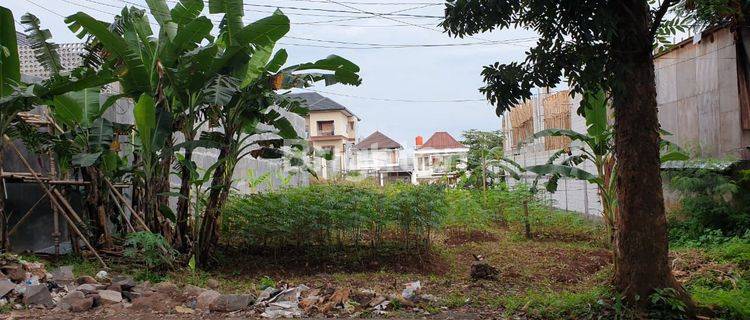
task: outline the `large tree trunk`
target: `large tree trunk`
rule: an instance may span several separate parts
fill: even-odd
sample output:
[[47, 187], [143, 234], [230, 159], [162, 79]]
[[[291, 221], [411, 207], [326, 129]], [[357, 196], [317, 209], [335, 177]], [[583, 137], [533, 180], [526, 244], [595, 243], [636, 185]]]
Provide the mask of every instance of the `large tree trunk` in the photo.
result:
[[653, 38], [650, 33], [651, 15], [647, 2], [642, 0], [624, 0], [613, 3], [623, 15], [618, 21], [619, 34], [613, 44], [612, 53], [616, 66], [612, 66], [615, 74], [613, 96], [613, 103], [615, 118], [615, 148], [618, 165], [617, 170], [617, 189], [619, 209], [617, 213], [617, 226], [615, 236], [615, 284], [628, 299], [642, 309], [649, 303], [648, 297], [658, 288], [675, 288], [680, 297], [691, 306], [689, 295], [676, 281], [671, 272], [668, 255], [667, 227], [660, 171], [659, 144], [660, 140], [652, 46]]
[[[176, 227], [175, 244], [178, 249], [183, 252], [186, 252], [189, 246], [190, 239], [189, 238], [190, 232], [188, 222], [190, 214], [189, 213], [189, 209], [191, 198], [191, 170], [186, 166], [181, 167], [180, 180], [181, 178], [180, 195], [177, 205], [177, 220]], [[192, 160], [192, 149], [185, 149], [185, 159], [186, 163], [190, 163]]]

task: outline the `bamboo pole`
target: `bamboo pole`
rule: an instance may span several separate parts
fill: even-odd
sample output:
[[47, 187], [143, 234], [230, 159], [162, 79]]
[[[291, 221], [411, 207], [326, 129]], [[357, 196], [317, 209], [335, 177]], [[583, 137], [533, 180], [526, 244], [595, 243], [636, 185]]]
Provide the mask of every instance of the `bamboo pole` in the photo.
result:
[[110, 188], [110, 189], [125, 205], [131, 212], [133, 216], [135, 216], [139, 223], [144, 229], [145, 230], [151, 232], [151, 231], [135, 210], [128, 204], [127, 200], [112, 184], [107, 178], [104, 178], [104, 180]]
[[41, 197], [37, 200], [37, 201], [24, 215], [14, 226], [9, 232], [8, 235], [9, 237], [13, 235], [17, 230], [18, 227], [23, 224], [28, 217], [29, 217], [31, 212], [46, 198], [47, 198], [47, 194], [45, 194]]
[[[50, 198], [54, 205], [57, 205], [60, 209], [64, 211], [63, 207], [61, 206], [59, 202], [64, 202], [67, 208], [72, 209], [64, 198], [56, 199], [55, 198], [49, 188], [41, 179], [33, 169], [27, 160], [11, 140], [6, 136], [3, 137], [14, 150], [17, 155], [26, 168], [27, 168], [38, 183]], [[82, 240], [87, 247], [91, 250], [102, 265], [107, 268], [106, 264], [94, 248], [75, 225], [68, 215], [64, 214], [65, 218], [76, 233]]]
[[56, 197], [55, 199], [59, 201], [60, 199], [63, 204], [67, 210], [79, 224], [84, 224], [84, 222], [77, 214], [70, 204], [66, 201], [64, 197], [60, 191], [56, 189], [52, 190], [52, 191]]
[[110, 188], [108, 191], [109, 196], [111, 197], [118, 209], [118, 212], [122, 215], [125, 220], [127, 225], [133, 233], [136, 231], [132, 225], [130, 221], [126, 215], [122, 207], [119, 202], [119, 200], [114, 194]]

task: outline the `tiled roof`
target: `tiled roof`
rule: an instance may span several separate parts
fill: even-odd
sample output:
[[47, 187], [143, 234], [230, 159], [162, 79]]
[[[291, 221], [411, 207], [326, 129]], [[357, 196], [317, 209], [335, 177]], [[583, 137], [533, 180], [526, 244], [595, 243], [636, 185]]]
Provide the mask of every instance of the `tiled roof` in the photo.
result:
[[376, 131], [370, 135], [360, 142], [353, 147], [356, 149], [362, 150], [383, 149], [399, 149], [403, 147], [400, 144], [378, 131]]
[[321, 95], [315, 92], [304, 92], [300, 93], [289, 94], [290, 97], [295, 98], [299, 98], [306, 101], [305, 105], [309, 108], [310, 111], [329, 111], [342, 110], [350, 114], [355, 117], [359, 118], [344, 106], [331, 99]]
[[465, 146], [453, 138], [449, 133], [445, 132], [436, 132], [421, 146], [416, 149], [444, 149], [465, 148]]

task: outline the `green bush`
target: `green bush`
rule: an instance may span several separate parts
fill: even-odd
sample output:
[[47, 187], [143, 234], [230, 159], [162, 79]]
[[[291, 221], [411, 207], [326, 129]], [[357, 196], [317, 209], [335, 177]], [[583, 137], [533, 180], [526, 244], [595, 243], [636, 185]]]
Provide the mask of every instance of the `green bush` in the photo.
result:
[[135, 259], [143, 263], [148, 270], [163, 269], [172, 266], [177, 255], [177, 251], [173, 249], [167, 242], [162, 235], [144, 231], [127, 234], [126, 247], [124, 251], [124, 256], [128, 258]]
[[726, 236], [741, 235], [750, 229], [750, 187], [746, 181], [745, 174], [741, 174], [738, 178], [704, 169], [695, 169], [665, 173], [669, 188], [678, 192], [681, 196], [679, 209], [669, 213], [670, 241], [681, 242], [695, 240], [706, 235], [708, 230], [718, 230], [721, 234]]
[[225, 208], [222, 223], [223, 239], [231, 244], [270, 247], [323, 245], [368, 245], [376, 246], [389, 239], [395, 239], [403, 245], [417, 245], [428, 244], [431, 230], [438, 228], [444, 205], [441, 187], [398, 184], [383, 188], [361, 185], [339, 184], [324, 184], [305, 187], [285, 189], [275, 192], [252, 195], [232, 195]]

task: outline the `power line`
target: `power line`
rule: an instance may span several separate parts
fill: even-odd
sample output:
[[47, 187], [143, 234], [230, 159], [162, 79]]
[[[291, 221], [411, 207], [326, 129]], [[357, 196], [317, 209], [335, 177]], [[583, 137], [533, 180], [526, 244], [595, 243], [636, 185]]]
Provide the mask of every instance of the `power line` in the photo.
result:
[[[342, 10], [331, 9], [315, 8], [310, 8], [287, 6], [282, 6], [259, 4], [252, 4], [246, 3], [245, 6], [272, 8], [281, 9], [285, 9], [305, 11], [315, 11], [326, 12], [341, 13], [364, 14], [358, 11]], [[386, 13], [386, 15], [395, 16], [405, 17], [428, 18], [434, 18], [436, 19], [443, 18], [442, 16], [430, 15], [407, 14], [399, 13]], [[421, 6], [423, 7], [429, 7], [433, 6], [440, 5], [439, 3], [429, 4]]]
[[[337, 4], [344, 7], [355, 10], [365, 13], [381, 17], [382, 18], [402, 23], [406, 24], [410, 24], [417, 27], [424, 29], [438, 32], [442, 34], [444, 32], [437, 29], [421, 26], [400, 20], [392, 18], [392, 17], [385, 16], [379, 13], [365, 10], [349, 5], [339, 2], [331, 0], [326, 0], [331, 3]], [[488, 41], [492, 41], [490, 40], [475, 36], [468, 36], [477, 40]]]
[[[319, 48], [346, 49], [358, 50], [367, 49], [390, 49], [413, 48], [449, 47], [484, 45], [503, 44], [516, 45], [517, 42], [529, 41], [537, 37], [522, 38], [496, 41], [491, 41], [468, 43], [460, 43], [452, 44], [448, 43], [438, 44], [394, 44], [372, 43], [365, 43], [341, 41], [317, 39], [301, 37], [287, 36], [285, 38], [316, 42], [340, 44], [349, 46], [339, 46], [319, 45], [292, 43], [279, 43], [285, 45], [310, 47]], [[109, 12], [93, 7], [82, 4], [76, 4], [68, 0], [61, 0], [75, 6], [79, 6], [102, 13], [113, 16], [117, 16], [115, 13]], [[102, 5], [115, 6], [94, 0], [86, 0], [86, 1]], [[158, 26], [158, 24], [150, 23], [151, 25]], [[123, 0], [124, 3], [129, 1]]]
[[[341, 3], [344, 3], [358, 5], [400, 5], [431, 4], [435, 4], [442, 5], [442, 2], [365, 2], [345, 1], [341, 1]], [[319, 3], [330, 3], [326, 0], [285, 0], [288, 1], [298, 2]]]
[[304, 90], [310, 91], [323, 94], [333, 95], [346, 97], [367, 100], [381, 101], [394, 102], [417, 103], [448, 103], [471, 102], [486, 102], [486, 99], [458, 99], [436, 100], [426, 100], [408, 99], [386, 98], [367, 97], [352, 95], [329, 92], [305, 88]]
[[[536, 37], [514, 39], [494, 41], [477, 42], [469, 43], [449, 43], [427, 44], [393, 44], [371, 43], [350, 42], [344, 41], [325, 40], [291, 36], [287, 36], [284, 38], [308, 41], [328, 43], [348, 45], [355, 45], [360, 47], [348, 47], [336, 46], [318, 45], [314, 47], [326, 48], [349, 49], [378, 49], [401, 48], [419, 48], [442, 47], [455, 47], [468, 46], [485, 45], [508, 44], [514, 44], [526, 42], [536, 39]], [[289, 43], [284, 43], [288, 45], [311, 46], [313, 45]]]

